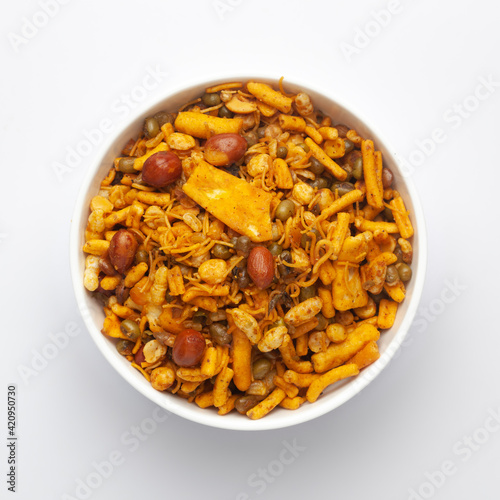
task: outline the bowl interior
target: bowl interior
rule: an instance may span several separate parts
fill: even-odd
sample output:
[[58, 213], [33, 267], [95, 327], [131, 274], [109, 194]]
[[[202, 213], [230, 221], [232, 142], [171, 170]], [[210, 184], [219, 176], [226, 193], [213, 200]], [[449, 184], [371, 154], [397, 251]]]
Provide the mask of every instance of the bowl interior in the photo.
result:
[[252, 421], [234, 412], [220, 417], [214, 409], [206, 410], [170, 394], [157, 392], [128, 361], [117, 353], [113, 342], [101, 333], [104, 316], [102, 309], [83, 287], [83, 275], [85, 264], [85, 256], [82, 251], [85, 229], [91, 198], [97, 194], [101, 180], [105, 177], [115, 157], [119, 155], [123, 145], [140, 131], [144, 118], [162, 110], [175, 111], [185, 103], [201, 95], [206, 87], [228, 81], [241, 81], [256, 80], [269, 83], [277, 88], [277, 79], [255, 76], [230, 76], [190, 84], [181, 89], [170, 90], [152, 106], [138, 111], [125, 128], [112, 137], [102, 149], [94, 164], [90, 166], [78, 197], [72, 222], [70, 249], [72, 279], [78, 304], [88, 330], [102, 353], [115, 369], [134, 387], [144, 395], [166, 410], [193, 421], [215, 427], [238, 430], [260, 430], [286, 427], [313, 419], [330, 411], [347, 401], [372, 381], [385, 366], [400, 346], [413, 320], [421, 294], [425, 275], [426, 255], [425, 230], [423, 216], [416, 194], [410, 179], [404, 177], [395, 152], [361, 116], [336, 98], [328, 97], [328, 93], [308, 84], [285, 82], [285, 90], [292, 93], [302, 91], [309, 94], [315, 107], [332, 118], [334, 123], [344, 123], [355, 129], [363, 136], [372, 139], [383, 155], [385, 165], [394, 172], [396, 187], [403, 197], [410, 214], [415, 230], [413, 240], [414, 256], [412, 265], [413, 277], [407, 287], [407, 296], [399, 308], [394, 327], [382, 332], [378, 343], [381, 355], [379, 360], [365, 369], [355, 378], [346, 380], [331, 387], [313, 404], [304, 403], [298, 410], [291, 411], [278, 408], [261, 420]]

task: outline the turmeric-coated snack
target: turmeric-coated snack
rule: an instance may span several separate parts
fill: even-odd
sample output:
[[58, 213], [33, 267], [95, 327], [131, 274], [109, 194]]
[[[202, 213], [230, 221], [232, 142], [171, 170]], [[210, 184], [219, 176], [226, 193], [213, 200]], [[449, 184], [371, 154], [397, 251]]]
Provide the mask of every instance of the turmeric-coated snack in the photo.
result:
[[259, 420], [277, 407], [292, 410], [315, 402], [326, 388], [353, 375], [380, 358], [377, 341], [395, 322], [398, 306], [406, 297], [405, 283], [411, 279], [413, 226], [404, 201], [374, 141], [316, 109], [307, 93], [285, 93], [281, 79], [276, 87], [262, 82], [230, 82], [212, 87], [180, 109], [162, 111], [145, 118], [143, 129], [126, 143], [92, 199], [85, 236], [86, 265], [83, 278], [85, 288], [102, 303], [105, 315], [102, 333], [115, 340], [117, 351], [151, 383], [152, 387], [224, 415], [234, 411]]

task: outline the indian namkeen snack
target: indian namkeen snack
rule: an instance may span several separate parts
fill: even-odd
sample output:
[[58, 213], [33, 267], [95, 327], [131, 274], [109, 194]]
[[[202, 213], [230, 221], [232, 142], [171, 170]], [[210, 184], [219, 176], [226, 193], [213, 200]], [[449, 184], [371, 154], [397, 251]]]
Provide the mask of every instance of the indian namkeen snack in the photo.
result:
[[279, 81], [279, 90], [261, 82], [231, 82], [206, 89], [206, 93], [173, 112], [162, 111], [146, 118], [141, 133], [125, 145], [91, 202], [83, 251], [87, 254], [83, 285], [103, 303], [105, 316], [102, 333], [116, 340], [116, 348], [156, 389], [178, 395], [203, 408], [213, 407], [223, 416], [234, 409], [254, 420], [263, 417], [277, 406], [291, 410], [315, 401], [327, 387], [355, 374], [379, 358], [377, 343], [381, 331], [393, 325], [399, 304], [405, 299], [405, 284], [411, 277], [413, 228], [404, 201], [393, 182], [393, 176], [373, 142], [314, 108], [307, 93], [287, 94]]

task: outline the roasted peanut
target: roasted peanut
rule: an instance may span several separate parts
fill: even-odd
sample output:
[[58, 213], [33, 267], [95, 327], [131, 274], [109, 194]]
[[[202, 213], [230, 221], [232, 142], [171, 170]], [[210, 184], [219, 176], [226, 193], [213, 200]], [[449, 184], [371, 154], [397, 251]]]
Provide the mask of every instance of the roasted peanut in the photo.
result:
[[238, 161], [243, 157], [247, 147], [247, 142], [240, 134], [228, 133], [213, 135], [205, 144], [204, 153], [205, 160], [215, 166], [225, 166]]
[[206, 345], [203, 335], [198, 331], [191, 329], [185, 329], [176, 336], [173, 347], [172, 354], [172, 358], [177, 365], [183, 367], [192, 367], [199, 363], [203, 356]]
[[266, 248], [261, 246], [256, 246], [250, 252], [247, 262], [247, 267], [248, 273], [255, 284], [258, 288], [263, 289], [267, 288], [273, 280], [274, 276], [274, 265], [275, 263], [274, 258], [270, 251]]
[[171, 152], [167, 151], [160, 151], [147, 158], [142, 169], [142, 177], [143, 181], [152, 186], [158, 188], [163, 187], [173, 182], [179, 178], [182, 172], [182, 165], [178, 156]]
[[133, 234], [125, 229], [121, 229], [115, 233], [112, 238], [109, 247], [109, 257], [112, 264], [119, 273], [125, 273], [132, 265], [138, 245], [137, 241]]

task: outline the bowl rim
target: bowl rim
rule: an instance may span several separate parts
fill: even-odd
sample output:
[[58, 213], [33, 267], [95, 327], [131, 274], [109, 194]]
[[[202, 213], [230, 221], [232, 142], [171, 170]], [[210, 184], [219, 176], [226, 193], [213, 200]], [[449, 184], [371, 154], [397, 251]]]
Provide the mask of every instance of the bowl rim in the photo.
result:
[[136, 376], [134, 370], [126, 371], [116, 354], [109, 350], [109, 340], [101, 333], [92, 320], [89, 308], [101, 309], [96, 305], [88, 306], [89, 296], [82, 283], [81, 262], [81, 233], [84, 222], [83, 207], [92, 183], [106, 156], [121, 135], [136, 122], [147, 116], [149, 111], [163, 103], [183, 93], [189, 94], [200, 88], [230, 81], [259, 81], [277, 85], [280, 78], [270, 72], [219, 72], [185, 80], [173, 86], [167, 85], [163, 92], [139, 105], [128, 117], [119, 122], [94, 155], [85, 174], [74, 205], [70, 231], [70, 265], [73, 287], [79, 310], [87, 329], [98, 348], [114, 369], [133, 387], [147, 398], [166, 410], [193, 422], [221, 429], [252, 431], [284, 428], [313, 420], [334, 410], [355, 396], [379, 375], [400, 348], [414, 319], [422, 295], [427, 265], [427, 240], [424, 213], [412, 179], [403, 172], [402, 159], [376, 126], [341, 96], [314, 83], [306, 82], [300, 77], [291, 76], [284, 81], [284, 86], [300, 89], [318, 94], [353, 116], [371, 132], [377, 146], [383, 145], [399, 172], [411, 200], [414, 224], [419, 228], [414, 237], [418, 242], [418, 273], [414, 274], [412, 281], [412, 296], [402, 321], [388, 346], [379, 359], [346, 384], [345, 389], [332, 398], [311, 404], [307, 412], [293, 411], [285, 412], [286, 418], [251, 420], [239, 415], [237, 419], [231, 419], [206, 410], [202, 413], [192, 410], [199, 409], [193, 402], [186, 406], [179, 398], [167, 397]]

